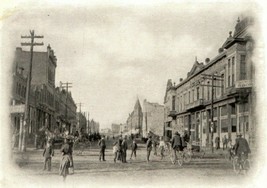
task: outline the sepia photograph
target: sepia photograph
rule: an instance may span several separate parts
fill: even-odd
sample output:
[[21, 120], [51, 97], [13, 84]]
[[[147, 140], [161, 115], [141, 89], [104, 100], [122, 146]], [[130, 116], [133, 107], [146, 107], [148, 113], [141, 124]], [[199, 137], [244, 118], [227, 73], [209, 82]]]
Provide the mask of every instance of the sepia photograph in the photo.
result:
[[107, 1], [66, 1], [2, 0], [1, 5], [0, 23], [1, 85], [1, 160], [0, 187], [134, 187], [147, 188], [154, 187], [265, 187], [266, 167], [266, 101], [265, 97], [266, 87], [265, 40], [264, 36], [266, 16], [263, 2], [254, 0], [218, 1], [204, 0], [200, 1], [164, 0], [125, 1], [121, 0]]

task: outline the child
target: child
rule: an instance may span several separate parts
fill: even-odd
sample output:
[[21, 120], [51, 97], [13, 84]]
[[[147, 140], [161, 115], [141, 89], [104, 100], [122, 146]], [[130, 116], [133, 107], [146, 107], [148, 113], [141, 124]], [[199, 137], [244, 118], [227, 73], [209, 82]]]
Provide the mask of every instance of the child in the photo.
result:
[[54, 151], [52, 147], [51, 142], [48, 142], [46, 147], [45, 148], [43, 153], [43, 157], [45, 157], [44, 163], [44, 167], [43, 170], [46, 170], [46, 166], [48, 166], [48, 171], [51, 171], [51, 160], [53, 155], [54, 157]]
[[133, 140], [133, 144], [132, 142], [131, 147], [132, 151], [130, 159], [132, 159], [133, 153], [135, 158], [136, 158], [136, 155], [137, 145], [135, 140]]
[[114, 142], [113, 145], [114, 161], [114, 163], [116, 163], [118, 152], [118, 147], [117, 142]]

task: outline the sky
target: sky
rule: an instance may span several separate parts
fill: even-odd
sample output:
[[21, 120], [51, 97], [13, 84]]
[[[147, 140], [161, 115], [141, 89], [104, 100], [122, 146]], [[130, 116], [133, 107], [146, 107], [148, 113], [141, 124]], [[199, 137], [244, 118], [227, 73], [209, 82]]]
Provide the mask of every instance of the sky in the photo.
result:
[[[44, 35], [43, 39], [36, 40], [36, 42], [43, 42], [44, 46], [35, 48], [36, 51], [45, 51], [49, 43], [57, 56], [56, 81], [56, 86], [59, 86], [59, 81], [72, 83], [71, 93], [75, 103], [82, 103], [82, 111], [90, 113], [90, 118], [100, 122], [100, 128], [110, 128], [112, 123], [125, 123], [129, 114], [133, 109], [138, 97], [142, 106], [144, 98], [151, 102], [162, 104], [166, 89], [167, 80], [171, 79], [178, 84], [180, 78], [185, 78], [192, 67], [196, 57], [199, 62], [204, 62], [207, 57], [211, 59], [217, 55], [218, 51], [229, 35], [229, 31], [233, 31], [238, 17], [243, 18], [252, 12], [261, 10], [257, 4], [246, 1], [242, 4], [240, 1], [230, 2], [189, 3], [170, 1], [166, 3], [161, 2], [153, 3], [123, 3], [117, 0], [116, 3], [110, 3], [103, 4], [99, 3], [85, 4], [65, 4], [53, 5], [48, 3], [33, 7], [29, 3], [24, 6], [19, 5], [6, 12], [6, 16], [2, 20], [2, 42], [6, 45], [4, 50], [11, 60], [16, 47], [20, 47], [20, 42], [26, 42], [19, 37], [23, 35], [28, 35], [31, 28], [38, 35]], [[26, 46], [23, 50], [29, 50]]]

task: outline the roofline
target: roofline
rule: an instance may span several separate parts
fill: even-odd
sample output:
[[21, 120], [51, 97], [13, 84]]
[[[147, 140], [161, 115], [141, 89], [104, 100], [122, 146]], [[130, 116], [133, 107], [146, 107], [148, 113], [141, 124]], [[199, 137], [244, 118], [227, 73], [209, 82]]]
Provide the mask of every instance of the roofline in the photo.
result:
[[218, 55], [206, 65], [200, 70], [194, 74], [190, 76], [184, 80], [176, 86], [174, 88], [175, 90], [179, 87], [186, 83], [191, 79], [202, 72], [206, 70], [214, 64], [220, 60], [224, 57], [226, 56], [226, 51], [223, 52]]

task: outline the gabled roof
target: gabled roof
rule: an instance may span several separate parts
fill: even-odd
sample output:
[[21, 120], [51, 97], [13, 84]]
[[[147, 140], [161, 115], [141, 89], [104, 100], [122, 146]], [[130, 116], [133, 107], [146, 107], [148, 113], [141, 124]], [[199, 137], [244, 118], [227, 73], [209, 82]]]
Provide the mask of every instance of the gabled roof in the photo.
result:
[[188, 77], [194, 74], [200, 70], [204, 67], [204, 64], [202, 63], [200, 63], [196, 60], [194, 64], [193, 65], [193, 66], [190, 71], [189, 73], [188, 71], [187, 77]]

